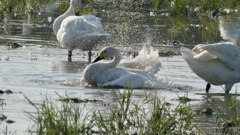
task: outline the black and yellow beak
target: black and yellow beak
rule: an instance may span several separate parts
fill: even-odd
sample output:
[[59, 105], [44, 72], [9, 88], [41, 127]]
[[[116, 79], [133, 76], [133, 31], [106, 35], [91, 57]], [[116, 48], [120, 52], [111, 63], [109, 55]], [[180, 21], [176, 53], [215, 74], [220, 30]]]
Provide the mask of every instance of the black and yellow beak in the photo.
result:
[[101, 52], [99, 56], [91, 63], [93, 63], [97, 62], [103, 59], [104, 59], [104, 52]]
[[80, 14], [80, 8], [78, 7], [77, 6], [74, 10], [76, 16], [79, 16]]

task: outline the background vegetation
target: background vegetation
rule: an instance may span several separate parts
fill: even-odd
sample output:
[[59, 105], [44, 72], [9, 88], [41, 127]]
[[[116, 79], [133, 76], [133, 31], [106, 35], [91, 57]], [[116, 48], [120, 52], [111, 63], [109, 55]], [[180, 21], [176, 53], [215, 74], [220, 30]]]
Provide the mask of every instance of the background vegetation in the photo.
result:
[[[220, 40], [218, 23], [216, 19], [220, 16], [239, 13], [240, 2], [237, 0], [230, 0], [226, 1], [222, 0], [198, 0], [194, 1], [188, 0], [103, 0], [83, 0], [82, 14], [91, 13], [101, 18], [105, 28], [111, 35], [107, 42], [110, 44], [114, 43], [117, 44], [141, 43], [146, 42], [150, 39], [152, 44], [160, 44], [164, 43], [168, 40], [173, 41], [179, 41], [186, 44], [194, 44], [206, 42], [217, 42]], [[56, 13], [56, 17], [66, 11], [69, 5], [67, 0], [27, 0], [21, 0], [17, 1], [13, 0], [0, 0], [0, 9], [5, 12], [14, 12], [18, 14], [30, 14], [38, 15], [41, 7], [42, 6], [51, 2], [59, 6], [59, 10], [53, 13]], [[26, 10], [27, 5], [32, 5]]]

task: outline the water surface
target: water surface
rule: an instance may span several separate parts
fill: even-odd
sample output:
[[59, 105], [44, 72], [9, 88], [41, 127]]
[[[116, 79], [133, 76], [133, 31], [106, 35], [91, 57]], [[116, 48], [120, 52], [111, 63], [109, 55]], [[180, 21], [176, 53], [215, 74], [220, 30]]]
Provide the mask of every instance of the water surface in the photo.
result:
[[[55, 92], [61, 95], [66, 95], [86, 99], [100, 99], [110, 103], [112, 97], [111, 90], [107, 89], [89, 87], [85, 87], [80, 81], [83, 71], [87, 64], [87, 52], [83, 52], [77, 49], [73, 51], [73, 62], [67, 62], [67, 50], [59, 47], [58, 43], [52, 30], [52, 25], [53, 21], [61, 12], [59, 4], [51, 1], [47, 4], [42, 5], [38, 13], [34, 14], [21, 14], [17, 12], [12, 13], [0, 11], [1, 20], [0, 21], [0, 69], [0, 89], [5, 90], [9, 89], [13, 91], [13, 94], [6, 94], [0, 95], [0, 98], [4, 100], [5, 105], [0, 109], [2, 114], [6, 115], [10, 119], [16, 122], [12, 124], [1, 123], [1, 129], [5, 130], [7, 125], [8, 130], [20, 134], [24, 134], [27, 129], [31, 127], [31, 123], [23, 111], [36, 111], [26, 100], [22, 94], [26, 95], [32, 102], [41, 103], [44, 99], [45, 95], [49, 95], [55, 99], [60, 98]], [[143, 45], [152, 45], [162, 53], [170, 51], [179, 54], [179, 50], [180, 46], [187, 46], [191, 48], [196, 44], [208, 41], [216, 42], [226, 40], [231, 40], [238, 41], [238, 37], [233, 36], [239, 34], [239, 30], [234, 28], [239, 27], [238, 19], [224, 19], [220, 21], [209, 19], [211, 23], [207, 25], [200, 21], [193, 18], [186, 21], [180, 18], [170, 18], [164, 15], [157, 18], [150, 17], [147, 10], [145, 13], [133, 12], [122, 12], [121, 16], [111, 18], [107, 14], [114, 14], [103, 10], [99, 10], [95, 13], [104, 18], [102, 23], [111, 36], [101, 43], [94, 50], [94, 57], [103, 46], [114, 45], [119, 47], [126, 51], [139, 51]], [[181, 96], [188, 96], [194, 99], [199, 99], [199, 101], [192, 102], [192, 105], [197, 108], [211, 107], [216, 112], [218, 108], [217, 102], [208, 102], [200, 95], [196, 95], [197, 92], [204, 92], [206, 83], [192, 72], [180, 55], [159, 57], [162, 63], [162, 69], [155, 75], [160, 79], [162, 79], [167, 85], [163, 88], [151, 90], [145, 90], [150, 93], [157, 91], [158, 96], [166, 98], [166, 102], [171, 102], [175, 107], [179, 101], [173, 100]], [[211, 117], [206, 117], [200, 121], [210, 135], [215, 131], [211, 128], [206, 128], [215, 121], [216, 113]], [[144, 94], [144, 90], [134, 90], [134, 98], [141, 98]], [[223, 88], [219, 86], [213, 86], [210, 92], [224, 92]], [[8, 45], [15, 43], [23, 46], [15, 49], [9, 49]], [[132, 56], [124, 55], [123, 62], [133, 60]], [[238, 90], [239, 85], [233, 85], [232, 93]], [[224, 97], [217, 97], [220, 101], [225, 102]], [[185, 29], [185, 34], [175, 33]], [[232, 26], [235, 31], [233, 33], [230, 29]], [[173, 41], [181, 42], [176, 44]], [[129, 19], [129, 15], [134, 16]], [[179, 25], [174, 24], [178, 21]], [[166, 34], [172, 31], [172, 34]], [[94, 104], [88, 105], [94, 107]], [[172, 35], [179, 34], [176, 36]]]

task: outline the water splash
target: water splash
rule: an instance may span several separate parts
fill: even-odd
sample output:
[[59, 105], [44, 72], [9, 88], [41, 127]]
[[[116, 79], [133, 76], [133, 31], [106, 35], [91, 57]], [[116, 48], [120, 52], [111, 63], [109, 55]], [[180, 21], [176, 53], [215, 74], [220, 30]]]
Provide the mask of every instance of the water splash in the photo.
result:
[[66, 80], [62, 80], [64, 81], [60, 82], [60, 85], [70, 86], [77, 87], [83, 87], [84, 86], [83, 82], [79, 79], [68, 79]]
[[153, 48], [152, 46], [144, 45], [142, 49], [139, 52], [137, 57], [135, 57], [132, 61], [121, 63], [120, 67], [121, 66], [126, 68], [141, 69], [146, 69], [153, 66], [154, 65], [161, 63], [159, 57], [159, 51]]

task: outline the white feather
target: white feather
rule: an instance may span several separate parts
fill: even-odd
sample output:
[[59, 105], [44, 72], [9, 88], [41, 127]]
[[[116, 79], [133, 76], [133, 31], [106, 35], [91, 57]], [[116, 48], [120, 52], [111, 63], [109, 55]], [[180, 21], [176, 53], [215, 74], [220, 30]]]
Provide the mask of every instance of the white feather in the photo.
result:
[[118, 64], [119, 64], [121, 59], [121, 55], [119, 51], [113, 47], [107, 47], [102, 50], [100, 54], [104, 53], [104, 57], [105, 59], [112, 58], [113, 56], [113, 60], [110, 62], [100, 63], [102, 62], [93, 63], [87, 66], [84, 71], [82, 80], [86, 82], [89, 85], [112, 88], [122, 88], [126, 86], [126, 87], [137, 88], [154, 88], [154, 83], [157, 79], [153, 74], [160, 70], [161, 64], [161, 63], [156, 64], [149, 69], [150, 70], [146, 70], [134, 69], [130, 70], [123, 68], [117, 68]]
[[197, 46], [192, 50], [183, 47], [180, 49], [182, 56], [186, 61], [191, 69], [195, 73], [201, 78], [205, 80], [207, 82], [214, 85], [225, 85], [225, 88], [226, 92], [229, 92], [234, 84], [240, 82], [240, 48], [237, 46], [233, 44], [228, 42], [223, 42], [225, 43], [220, 43], [204, 45], [199, 45]]

